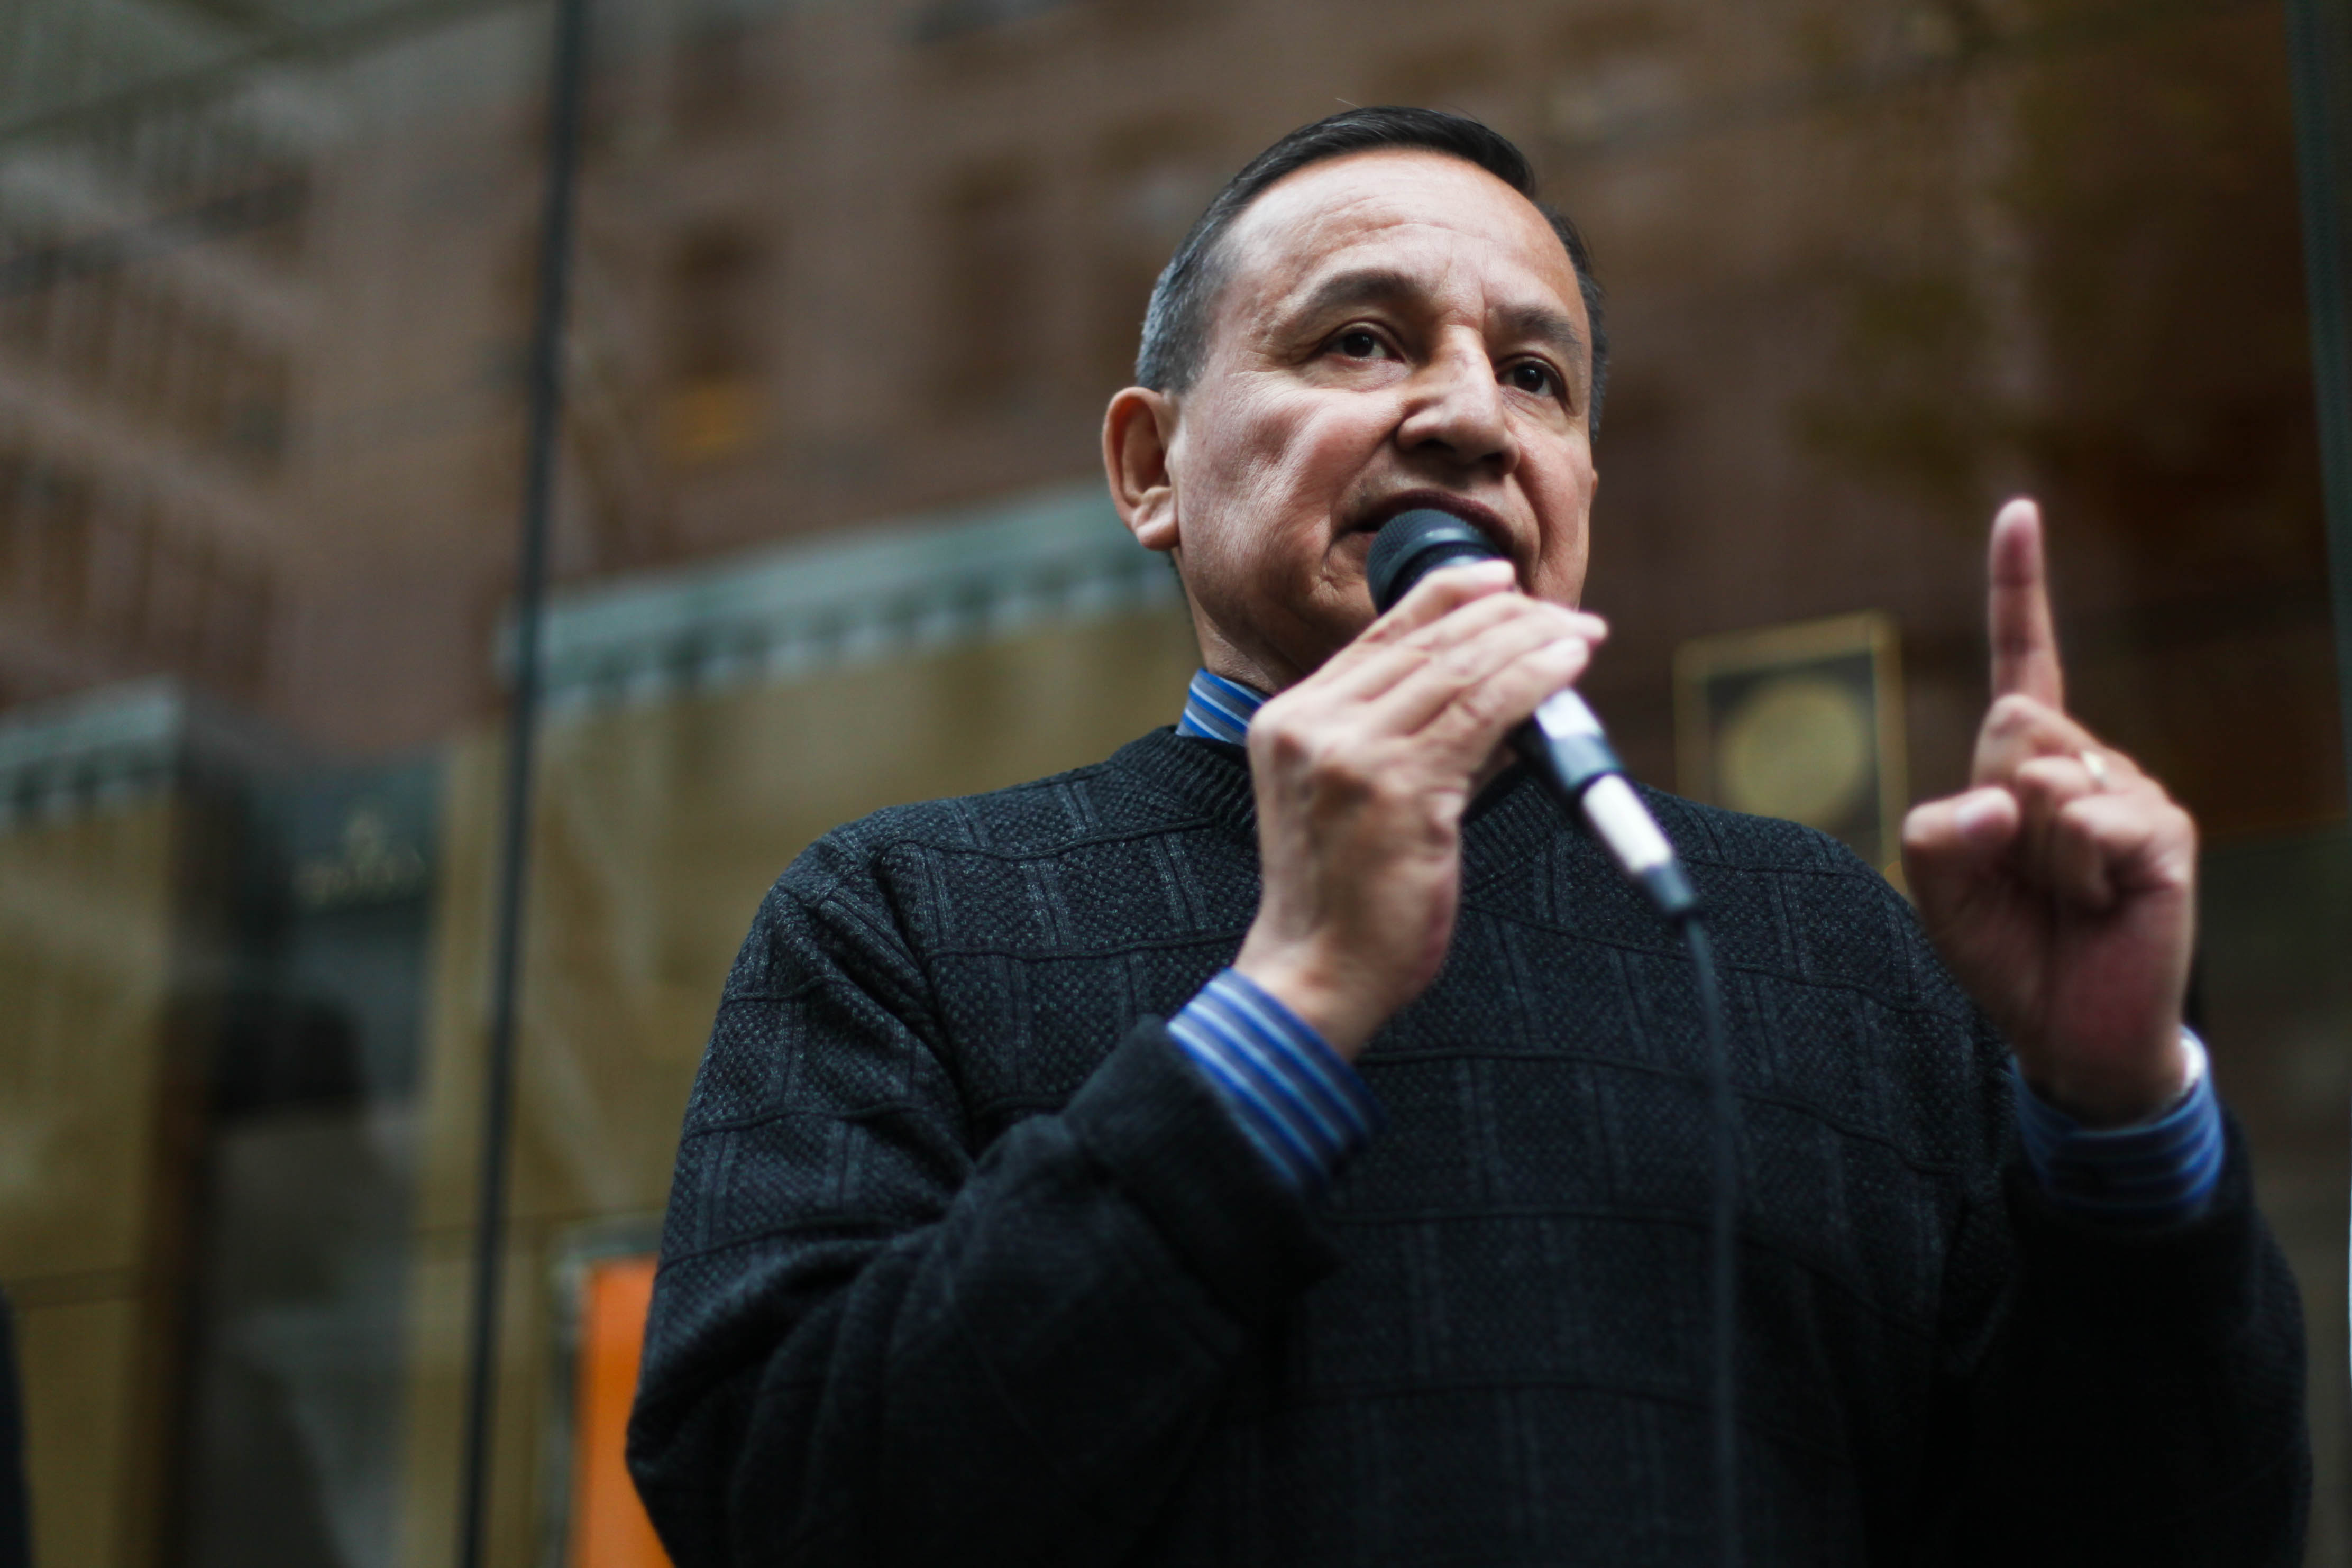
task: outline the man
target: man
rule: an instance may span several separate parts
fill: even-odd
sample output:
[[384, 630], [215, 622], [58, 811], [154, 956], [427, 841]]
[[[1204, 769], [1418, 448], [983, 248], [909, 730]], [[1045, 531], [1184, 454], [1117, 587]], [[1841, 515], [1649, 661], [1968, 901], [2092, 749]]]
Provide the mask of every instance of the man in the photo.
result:
[[[1093, 768], [1000, 794], [888, 810], [820, 840], [769, 895], [730, 980], [687, 1119], [630, 1450], [640, 1490], [677, 1563], [1709, 1563], [1706, 1236], [1708, 1127], [1691, 975], [1672, 937], [1507, 755], [1506, 734], [1584, 668], [1605, 629], [1580, 612], [1601, 343], [1580, 243], [1531, 202], [1524, 160], [1483, 126], [1420, 110], [1339, 114], [1277, 142], [1218, 197], [1160, 282], [1138, 372], [1104, 426], [1112, 494], [1139, 542], [1178, 561], [1203, 653], [1185, 717]], [[1991, 593], [1996, 689], [1969, 791], [1912, 813], [1906, 860], [1933, 943], [1869, 868], [1813, 831], [1649, 796], [1706, 903], [1724, 959], [1739, 1108], [1740, 1529], [1751, 1563], [2295, 1562], [2307, 1479], [2296, 1300], [2180, 1015], [2193, 911], [2194, 829], [2155, 783], [2065, 716], [2031, 506], [1996, 521]], [[1449, 509], [1486, 532], [1508, 561], [1436, 573], [1376, 620], [1362, 570], [1377, 526], [1420, 505]]]

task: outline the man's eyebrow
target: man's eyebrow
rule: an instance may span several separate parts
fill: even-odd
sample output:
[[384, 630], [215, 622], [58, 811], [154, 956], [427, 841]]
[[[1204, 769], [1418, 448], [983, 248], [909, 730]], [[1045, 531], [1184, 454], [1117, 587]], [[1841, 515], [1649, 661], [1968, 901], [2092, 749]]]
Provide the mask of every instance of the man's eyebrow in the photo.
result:
[[1294, 319], [1310, 319], [1358, 306], [1398, 300], [1416, 293], [1414, 283], [1402, 272], [1388, 267], [1364, 267], [1341, 271], [1324, 279], [1308, 293], [1286, 308], [1282, 314]]
[[1570, 315], [1547, 306], [1504, 307], [1496, 314], [1502, 337], [1513, 341], [1529, 341], [1549, 348], [1573, 361], [1585, 356], [1586, 340]]

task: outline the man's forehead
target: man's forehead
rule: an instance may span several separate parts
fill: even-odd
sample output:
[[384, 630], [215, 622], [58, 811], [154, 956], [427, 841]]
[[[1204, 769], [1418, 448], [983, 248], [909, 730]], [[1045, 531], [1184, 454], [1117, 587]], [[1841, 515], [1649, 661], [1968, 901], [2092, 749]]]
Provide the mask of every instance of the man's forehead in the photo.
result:
[[1312, 164], [1278, 181], [1242, 214], [1226, 235], [1228, 283], [1263, 307], [1315, 292], [1327, 275], [1363, 267], [1367, 251], [1459, 250], [1468, 241], [1484, 269], [1547, 290], [1580, 317], [1581, 312], [1575, 270], [1556, 231], [1531, 201], [1498, 178], [1465, 160], [1432, 151], [1393, 149], [1353, 154]]

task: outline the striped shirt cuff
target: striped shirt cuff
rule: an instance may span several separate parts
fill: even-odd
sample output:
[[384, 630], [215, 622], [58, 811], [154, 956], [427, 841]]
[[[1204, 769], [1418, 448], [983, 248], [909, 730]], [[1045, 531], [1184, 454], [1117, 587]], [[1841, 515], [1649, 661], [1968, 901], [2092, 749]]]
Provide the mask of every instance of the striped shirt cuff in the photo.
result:
[[1363, 1146], [1381, 1122], [1380, 1107], [1359, 1074], [1326, 1043], [1316, 1030], [1257, 985], [1229, 967], [1213, 977], [1168, 1026], [1170, 1032], [1223, 1093], [1240, 1124], [1290, 1185], [1306, 1193], [1321, 1190], [1349, 1157]]
[[2020, 1129], [2026, 1156], [2053, 1206], [2069, 1212], [2124, 1225], [2154, 1225], [2191, 1219], [2202, 1212], [2219, 1182], [2223, 1158], [2222, 1122], [2218, 1100], [2211, 1086], [2205, 1047], [2194, 1034], [2183, 1030], [2183, 1041], [2191, 1057], [2189, 1085], [2172, 1107], [2152, 1119], [2117, 1128], [2088, 1129], [2042, 1099], [2028, 1085], [2013, 1059], [2011, 1063]]

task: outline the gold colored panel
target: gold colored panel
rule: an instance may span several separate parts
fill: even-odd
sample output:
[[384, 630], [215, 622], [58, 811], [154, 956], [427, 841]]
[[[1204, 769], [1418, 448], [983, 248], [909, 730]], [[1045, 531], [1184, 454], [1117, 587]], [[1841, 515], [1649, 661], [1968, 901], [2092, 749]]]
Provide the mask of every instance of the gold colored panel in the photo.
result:
[[199, 1018], [184, 980], [202, 962], [205, 929], [194, 917], [210, 882], [189, 854], [188, 804], [163, 800], [127, 803], [0, 836], [0, 1275], [18, 1307], [27, 1426], [26, 1452], [39, 1562], [145, 1568], [159, 1549], [188, 1231], [189, 1153], [202, 1099], [184, 1073]]
[[[453, 1560], [458, 1528], [468, 1316], [473, 1279], [470, 1234], [448, 1229], [419, 1236], [410, 1271], [410, 1319], [399, 1541], [394, 1560], [405, 1568], [446, 1568]], [[489, 1468], [491, 1478], [488, 1562], [517, 1568], [536, 1563], [541, 1522], [537, 1499], [544, 1406], [553, 1360], [544, 1282], [547, 1277], [545, 1232], [539, 1227], [519, 1223], [509, 1228], [500, 1297], [499, 1353], [495, 1385]]]
[[23, 1309], [17, 1325], [26, 1427], [26, 1454], [37, 1563], [83, 1568], [121, 1568], [136, 1560], [142, 1521], [133, 1517], [152, 1509], [152, 1499], [136, 1496], [143, 1435], [135, 1430], [136, 1388], [141, 1377], [142, 1326], [139, 1303], [128, 1298]]
[[1678, 788], [1690, 798], [1759, 815], [1789, 819], [1831, 832], [1889, 875], [1899, 878], [1899, 822], [1907, 802], [1904, 717], [1896, 637], [1892, 619], [1874, 612], [1691, 640], [1676, 651], [1675, 670]]
[[179, 890], [177, 808], [160, 800], [99, 811], [66, 821], [0, 834], [0, 1281], [137, 1269], [144, 1262], [169, 1018]]
[[[1129, 739], [1176, 719], [1198, 654], [1181, 610], [1062, 625], [918, 657], [839, 669], [820, 679], [710, 693], [552, 721], [542, 736], [526, 956], [499, 1400], [493, 1458], [492, 1562], [521, 1568], [541, 1530], [542, 1416], [552, 1389], [549, 1236], [587, 1221], [657, 1216], [666, 1202], [684, 1105], [726, 973], [764, 893], [798, 852], [828, 829], [888, 804], [995, 788], [1100, 759]], [[485, 737], [454, 748], [447, 771], [426, 1041], [413, 1306], [404, 1563], [421, 1568], [445, 1562], [453, 1537], [469, 1237], [476, 1193], [499, 754]]]

